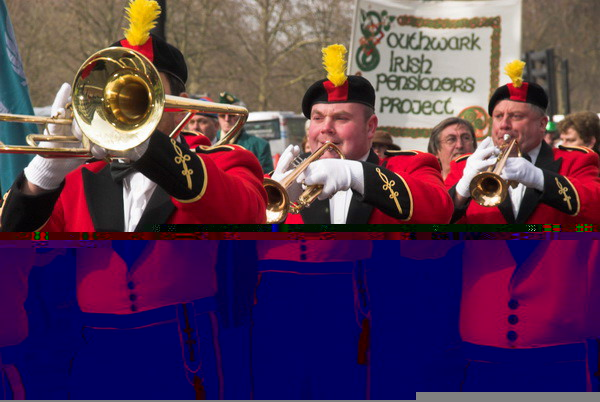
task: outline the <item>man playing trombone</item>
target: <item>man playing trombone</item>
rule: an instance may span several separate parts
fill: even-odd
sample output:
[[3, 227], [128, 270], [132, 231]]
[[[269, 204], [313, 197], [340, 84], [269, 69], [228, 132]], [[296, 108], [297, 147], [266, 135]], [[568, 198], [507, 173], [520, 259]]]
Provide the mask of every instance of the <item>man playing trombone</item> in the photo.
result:
[[[84, 165], [85, 159], [35, 157], [7, 194], [1, 214], [1, 228], [5, 231], [138, 231], [144, 226], [167, 223], [208, 224], [239, 223], [263, 223], [265, 219], [265, 195], [262, 185], [262, 169], [254, 156], [243, 148], [233, 145], [210, 147], [210, 141], [202, 136], [195, 137], [188, 147], [186, 141], [168, 137], [179, 125], [178, 115], [165, 112], [150, 138], [122, 154], [131, 164], [98, 161]], [[126, 34], [126, 38], [111, 45], [134, 50], [146, 56], [158, 70], [166, 94], [183, 94], [187, 77], [187, 66], [182, 53], [176, 48], [148, 32], [154, 23], [150, 20], [141, 31], [132, 24]], [[51, 111], [65, 117], [66, 104], [70, 101], [71, 87], [66, 84], [59, 90]], [[76, 120], [69, 126], [48, 125], [49, 134], [82, 136]], [[89, 76], [110, 62], [105, 56], [90, 64], [81, 72], [81, 76]], [[99, 159], [106, 157], [106, 150], [97, 145], [92, 145], [92, 153]], [[115, 64], [127, 66], [128, 57], [116, 57]], [[94, 120], [102, 113], [94, 113]], [[105, 121], [102, 127], [111, 127]], [[235, 208], [229, 207], [235, 199]], [[84, 115], [88, 110], [79, 112]]]
[[[488, 110], [493, 122], [491, 139], [484, 140], [479, 148], [471, 155], [462, 156], [451, 163], [451, 172], [446, 182], [451, 188], [450, 192], [455, 204], [453, 222], [474, 224], [531, 223], [568, 223], [581, 222], [600, 223], [600, 211], [597, 206], [600, 201], [599, 159], [596, 153], [585, 147], [572, 147], [562, 146], [553, 149], [543, 141], [548, 118], [545, 111], [548, 104], [548, 97], [543, 88], [534, 83], [523, 82], [521, 76], [524, 63], [516, 61], [507, 65], [506, 70], [513, 82], [499, 87], [490, 99]], [[523, 157], [509, 157], [492, 187], [507, 188], [507, 197], [497, 197], [493, 203], [479, 199], [476, 191], [480, 190], [479, 174], [495, 164], [500, 149], [494, 147], [504, 147], [515, 139]]]
[[[301, 192], [301, 183], [308, 186], [323, 185], [323, 190], [311, 207], [288, 216], [286, 223], [331, 224], [404, 223], [448, 223], [452, 212], [452, 204], [443, 186], [438, 161], [431, 155], [415, 151], [388, 151], [389, 157], [384, 166], [370, 147], [378, 122], [374, 112], [375, 92], [370, 82], [361, 76], [346, 76], [344, 56], [347, 50], [341, 45], [333, 45], [323, 50], [325, 67], [328, 72], [327, 79], [317, 81], [305, 93], [302, 103], [303, 114], [311, 120], [308, 138], [314, 156], [318, 149], [329, 143], [337, 147], [345, 159], [329, 149], [324, 151], [320, 159], [310, 163], [305, 171], [286, 189], [292, 201], [296, 201]], [[290, 147], [283, 153], [272, 179], [281, 182], [290, 172], [291, 161], [299, 154], [299, 148]]]

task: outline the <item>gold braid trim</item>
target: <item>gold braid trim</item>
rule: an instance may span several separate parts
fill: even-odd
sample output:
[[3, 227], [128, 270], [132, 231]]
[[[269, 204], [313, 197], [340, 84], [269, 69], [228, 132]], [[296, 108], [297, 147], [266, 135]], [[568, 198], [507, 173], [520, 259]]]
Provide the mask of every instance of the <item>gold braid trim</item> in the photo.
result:
[[398, 200], [399, 193], [392, 188], [395, 184], [395, 180], [391, 180], [384, 174], [383, 174], [380, 168], [376, 168], [376, 171], [384, 183], [382, 187], [384, 191], [390, 191], [389, 199], [393, 199], [400, 214], [402, 215], [403, 213], [402, 209]]
[[566, 193], [569, 191], [569, 188], [562, 185], [557, 177], [556, 179], [555, 177], [555, 181], [559, 189], [558, 194], [564, 196], [563, 201], [566, 201], [570, 211], [572, 210], [572, 206], [570, 201], [571, 197]]
[[175, 157], [174, 160], [177, 165], [181, 164], [183, 168], [181, 172], [182, 175], [186, 176], [187, 181], [188, 189], [192, 190], [192, 184], [191, 175], [194, 173], [193, 170], [188, 168], [186, 162], [191, 160], [191, 155], [184, 155], [180, 147], [179, 147], [174, 139], [170, 139], [171, 142], [178, 156]]
[[[581, 203], [580, 198], [576, 189], [568, 178], [564, 176], [562, 176], [569, 184], [571, 187], [570, 189], [573, 190], [576, 202], [577, 202], [577, 210], [571, 215], [576, 217], [579, 213], [581, 208]], [[573, 210], [572, 209], [570, 202], [571, 197], [565, 193], [569, 190], [569, 187], [561, 186], [563, 185], [559, 184], [558, 178], [555, 178], [556, 181], [559, 188], [559, 194], [564, 195], [565, 198], [563, 200], [567, 202], [569, 207], [569, 210]]]

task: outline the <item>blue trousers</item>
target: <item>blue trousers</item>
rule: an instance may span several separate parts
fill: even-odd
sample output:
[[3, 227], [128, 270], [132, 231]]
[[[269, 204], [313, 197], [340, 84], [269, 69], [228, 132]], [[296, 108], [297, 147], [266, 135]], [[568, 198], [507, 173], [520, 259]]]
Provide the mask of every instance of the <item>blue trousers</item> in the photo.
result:
[[470, 344], [465, 342], [462, 347], [466, 362], [465, 374], [462, 385], [462, 391], [469, 392], [584, 392], [588, 389], [587, 376], [587, 357], [586, 344], [582, 343], [527, 349], [508, 349]]
[[218, 341], [218, 328], [213, 299], [203, 299], [192, 303], [181, 304], [129, 315], [84, 314], [84, 345], [75, 357], [71, 382], [71, 399], [193, 399], [204, 397], [208, 399], [221, 399], [223, 388], [222, 374]]
[[[16, 347], [6, 347], [4, 348], [0, 348], [0, 400], [24, 399], [26, 396], [21, 376], [17, 368], [13, 363], [12, 358], [17, 349]], [[3, 361], [3, 353], [5, 358]], [[6, 360], [7, 354], [9, 358]]]
[[261, 276], [256, 295], [256, 304], [252, 313], [252, 364], [255, 399], [365, 399], [367, 395], [368, 364], [359, 364], [359, 343], [364, 319], [369, 316], [367, 303], [363, 300], [365, 284], [361, 282], [362, 275], [357, 275], [355, 263], [297, 263], [285, 261], [262, 261], [260, 266]]

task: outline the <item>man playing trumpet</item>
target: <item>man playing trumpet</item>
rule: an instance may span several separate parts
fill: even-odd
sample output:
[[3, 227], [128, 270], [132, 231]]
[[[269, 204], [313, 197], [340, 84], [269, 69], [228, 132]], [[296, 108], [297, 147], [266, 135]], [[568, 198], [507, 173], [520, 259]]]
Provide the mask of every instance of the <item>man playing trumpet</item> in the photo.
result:
[[[450, 191], [455, 203], [453, 222], [474, 224], [531, 223], [566, 223], [583, 222], [600, 223], [600, 211], [597, 207], [600, 200], [599, 160], [597, 154], [588, 148], [563, 146], [553, 149], [543, 141], [548, 118], [545, 113], [548, 103], [548, 97], [543, 88], [534, 83], [524, 82], [521, 78], [524, 62], [514, 61], [506, 66], [506, 71], [513, 82], [497, 88], [489, 102], [488, 110], [493, 122], [492, 137], [484, 140], [479, 148], [471, 155], [462, 156], [451, 163], [451, 172], [446, 181], [446, 185], [453, 186]], [[477, 174], [486, 170], [497, 162], [498, 147], [503, 146], [516, 138], [522, 157], [509, 157], [500, 175], [506, 182], [517, 182], [517, 187], [508, 186], [508, 195], [497, 206], [489, 207], [480, 205], [471, 198], [471, 183]]]
[[[208, 148], [210, 141], [204, 136], [191, 137], [190, 146], [184, 140], [168, 138], [181, 121], [175, 113], [165, 113], [149, 139], [123, 153], [129, 164], [99, 161], [84, 165], [84, 159], [35, 157], [7, 194], [1, 215], [1, 228], [5, 231], [140, 231], [141, 227], [157, 224], [261, 223], [265, 221], [265, 195], [262, 185], [262, 170], [256, 158], [249, 152], [238, 146], [223, 146]], [[128, 18], [131, 24], [123, 39], [111, 45], [131, 49], [146, 56], [158, 70], [166, 94], [185, 96], [185, 84], [188, 74], [184, 56], [178, 49], [156, 36], [148, 34], [160, 12], [158, 3], [148, 0], [133, 0], [130, 4]], [[67, 83], [58, 92], [51, 112], [65, 118], [69, 114], [66, 105], [70, 100], [71, 88]], [[53, 135], [72, 135], [82, 138], [77, 122], [69, 126], [49, 125], [48, 131]], [[104, 60], [87, 66], [81, 75], [91, 75], [104, 64]], [[92, 145], [92, 153], [99, 159], [104, 158], [107, 151], [97, 145]], [[235, 200], [235, 208], [230, 207], [231, 200]]]
[[[370, 82], [361, 76], [345, 76], [345, 57], [346, 49], [341, 45], [333, 45], [323, 49], [323, 61], [328, 74], [327, 79], [316, 81], [305, 93], [302, 103], [303, 114], [311, 121], [308, 136], [309, 147], [315, 152], [326, 143], [331, 143], [338, 147], [346, 159], [338, 159], [339, 155], [331, 150], [325, 151], [320, 159], [310, 163], [308, 167], [287, 190], [291, 200], [296, 201], [301, 191], [301, 182], [307, 186], [322, 185], [323, 190], [311, 207], [288, 216], [286, 223], [328, 224], [407, 223], [448, 223], [452, 210], [451, 200], [445, 192], [437, 160], [431, 155], [415, 151], [388, 151], [389, 157], [384, 166], [371, 148], [372, 140], [379, 121], [374, 113], [375, 101], [375, 91]], [[280, 181], [291, 173], [290, 166], [295, 157], [300, 153], [299, 147], [290, 146], [283, 154], [273, 175], [273, 180]]]

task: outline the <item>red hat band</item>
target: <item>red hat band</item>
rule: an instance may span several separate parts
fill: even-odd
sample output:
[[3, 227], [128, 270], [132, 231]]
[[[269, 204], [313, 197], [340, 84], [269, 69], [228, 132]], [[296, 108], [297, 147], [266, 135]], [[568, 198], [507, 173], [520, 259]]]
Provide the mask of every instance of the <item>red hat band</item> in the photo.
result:
[[134, 50], [142, 54], [146, 57], [152, 62], [154, 62], [154, 58], [153, 41], [151, 35], [148, 40], [142, 45], [138, 46], [132, 46], [126, 38], [120, 41], [121, 46]]
[[517, 88], [511, 83], [510, 82], [507, 86], [510, 94], [510, 100], [525, 102], [527, 102], [528, 87], [528, 83], [527, 82], [523, 82], [521, 86]]
[[348, 95], [349, 89], [348, 80], [345, 81], [343, 85], [336, 87], [331, 81], [327, 80], [322, 83], [328, 95], [328, 102], [344, 102], [348, 100]]

